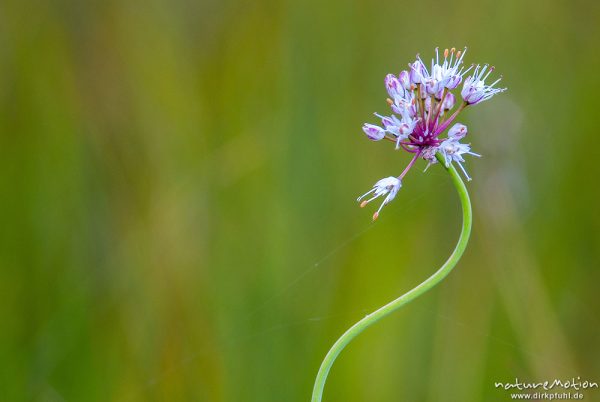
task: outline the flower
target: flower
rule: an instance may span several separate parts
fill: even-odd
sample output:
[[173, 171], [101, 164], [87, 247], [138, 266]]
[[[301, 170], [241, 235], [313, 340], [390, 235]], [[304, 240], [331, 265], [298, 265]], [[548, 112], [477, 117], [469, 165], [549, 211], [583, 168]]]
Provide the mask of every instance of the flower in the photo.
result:
[[[416, 122], [409, 117], [399, 120], [395, 115], [389, 116], [383, 116], [376, 114], [380, 118], [385, 129], [384, 131], [393, 135], [396, 139], [396, 148], [398, 148], [400, 141], [405, 140], [411, 134], [414, 129]], [[381, 130], [381, 128], [377, 126], [369, 125], [377, 128]]]
[[466, 79], [461, 94], [463, 100], [468, 104], [473, 105], [489, 99], [495, 95], [506, 90], [506, 88], [493, 88], [501, 79], [501, 77], [489, 85], [486, 85], [484, 81], [494, 70], [493, 66], [488, 69], [489, 65], [485, 64], [481, 69], [479, 64], [475, 69], [474, 74]]
[[428, 74], [424, 65], [418, 55], [416, 60], [413, 64], [409, 64], [410, 71], [409, 72], [409, 76], [411, 84], [415, 85], [423, 83], [425, 80], [425, 78]]
[[402, 70], [399, 75], [399, 80], [404, 89], [408, 91], [412, 91], [414, 89], [413, 84], [412, 84], [410, 79], [410, 75], [408, 71]]
[[[436, 57], [437, 63], [431, 68], [435, 71], [437, 66], [437, 73], [442, 84], [446, 89], [453, 90], [459, 85], [462, 80], [462, 76], [471, 70], [472, 66], [471, 66], [465, 70], [462, 66], [462, 61], [466, 52], [466, 47], [462, 52], [460, 51], [456, 52], [456, 58], [455, 55], [455, 48], [449, 49], [451, 50], [445, 49], [444, 54], [444, 61], [440, 66], [439, 59], [438, 49], [436, 47]], [[450, 58], [447, 57], [450, 53]]]
[[440, 144], [438, 148], [438, 152], [442, 154], [444, 158], [446, 167], [449, 167], [452, 161], [457, 162], [457, 163], [465, 176], [470, 182], [471, 178], [466, 171], [462, 163], [466, 161], [462, 157], [463, 154], [469, 154], [477, 157], [481, 157], [481, 155], [471, 152], [469, 144], [463, 144], [459, 142], [459, 139], [455, 138], [448, 138]]
[[448, 138], [459, 140], [465, 137], [467, 133], [467, 128], [464, 124], [456, 123], [448, 132]]
[[[374, 194], [371, 198], [360, 203], [362, 208], [377, 197], [387, 195], [374, 216], [375, 220], [384, 206], [394, 199], [405, 176], [419, 158], [428, 162], [426, 169], [440, 158], [448, 168], [453, 163], [457, 164], [467, 179], [471, 180], [464, 167], [464, 155], [481, 156], [471, 151], [471, 145], [459, 142], [467, 135], [468, 130], [465, 125], [456, 122], [457, 116], [466, 108], [489, 99], [507, 89], [495, 87], [501, 78], [488, 85], [484, 83], [495, 69], [487, 64], [464, 67], [463, 60], [467, 49], [460, 51], [444, 49], [441, 60], [438, 48], [429, 70], [418, 55], [413, 63], [408, 64], [409, 69], [401, 71], [398, 75], [388, 74], [385, 78], [385, 86], [389, 96], [387, 102], [393, 112], [389, 117], [374, 113], [381, 121], [381, 126], [368, 123], [364, 124], [363, 130], [369, 139], [376, 141], [384, 139], [394, 142], [396, 149], [402, 149], [414, 156], [399, 177], [389, 177], [378, 181], [370, 191], [357, 199], [361, 202], [367, 195]], [[451, 92], [462, 84], [461, 92], [462, 102], [458, 103], [457, 96]], [[462, 80], [471, 70], [473, 74]]]
[[361, 202], [361, 208], [366, 206], [370, 202], [378, 198], [387, 194], [379, 208], [373, 215], [373, 220], [377, 219], [382, 208], [394, 199], [397, 193], [401, 186], [401, 180], [395, 177], [388, 177], [382, 179], [375, 183], [375, 184], [371, 190], [361, 196], [357, 198], [357, 202], [362, 200], [369, 195], [373, 193], [373, 196], [370, 198]]
[[455, 48], [445, 50], [443, 54], [444, 60], [440, 64], [439, 49], [436, 47], [436, 56], [434, 60], [432, 57], [430, 73], [426, 68], [419, 56], [417, 56], [417, 60], [415, 72], [416, 79], [419, 83], [424, 84], [425, 92], [430, 95], [436, 95], [436, 99], [442, 99], [443, 90], [447, 89], [452, 90], [456, 88], [462, 80], [462, 76], [471, 70], [472, 66], [465, 70], [462, 66], [463, 58], [466, 53], [466, 48], [462, 51], [457, 52]]
[[363, 125], [363, 129], [364, 133], [368, 136], [368, 138], [374, 141], [378, 141], [384, 138], [386, 130], [385, 130], [378, 126], [372, 124], [366, 123]]
[[400, 98], [401, 99], [407, 96], [407, 91], [404, 87], [399, 78], [392, 74], [388, 74], [385, 79], [385, 83], [388, 93], [392, 99], [396, 99]]
[[455, 104], [455, 97], [452, 93], [448, 92], [443, 102], [442, 101], [442, 106], [443, 108], [441, 113], [443, 114], [443, 112], [449, 110], [453, 108]]

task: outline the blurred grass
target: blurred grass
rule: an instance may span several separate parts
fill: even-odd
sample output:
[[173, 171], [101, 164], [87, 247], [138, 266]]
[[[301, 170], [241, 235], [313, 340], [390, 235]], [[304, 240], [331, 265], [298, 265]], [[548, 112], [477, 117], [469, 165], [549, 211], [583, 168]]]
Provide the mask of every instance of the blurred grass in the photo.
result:
[[359, 126], [375, 111], [385, 111], [383, 75], [403, 69], [418, 51], [427, 58], [435, 46], [469, 46], [468, 62], [493, 62], [510, 91], [463, 114], [474, 148], [486, 157], [469, 164], [475, 212], [474, 238], [461, 265], [440, 288], [361, 336], [335, 364], [325, 395], [329, 401], [486, 401], [503, 399], [492, 383], [519, 378], [538, 380], [577, 376], [598, 380], [600, 371], [599, 250], [598, 132], [599, 6], [591, 2], [410, 2], [168, 1], [95, 2], [23, 0], [0, 4], [0, 219], [0, 319], [0, 401], [307, 401], [319, 362], [336, 337], [361, 316], [416, 284], [445, 259], [459, 231], [458, 202], [446, 175], [433, 167], [425, 176], [416, 169], [407, 178], [401, 192], [374, 226], [369, 212], [358, 209], [353, 200], [379, 178], [399, 173], [408, 158], [364, 139]]

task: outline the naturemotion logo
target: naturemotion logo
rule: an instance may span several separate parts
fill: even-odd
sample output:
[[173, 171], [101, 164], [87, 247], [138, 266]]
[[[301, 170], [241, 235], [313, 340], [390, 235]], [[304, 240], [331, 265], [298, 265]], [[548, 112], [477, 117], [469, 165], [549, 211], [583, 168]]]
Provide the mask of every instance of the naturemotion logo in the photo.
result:
[[[551, 400], [560, 399], [564, 400], [573, 399], [583, 399], [584, 395], [580, 391], [594, 389], [599, 387], [598, 383], [594, 381], [582, 379], [578, 376], [577, 378], [573, 377], [570, 379], [557, 379], [534, 382], [523, 381], [516, 378], [510, 382], [494, 382], [495, 388], [513, 391], [510, 396], [511, 399], [518, 399]], [[514, 391], [525, 391], [515, 393]], [[536, 393], [531, 393], [532, 389]]]

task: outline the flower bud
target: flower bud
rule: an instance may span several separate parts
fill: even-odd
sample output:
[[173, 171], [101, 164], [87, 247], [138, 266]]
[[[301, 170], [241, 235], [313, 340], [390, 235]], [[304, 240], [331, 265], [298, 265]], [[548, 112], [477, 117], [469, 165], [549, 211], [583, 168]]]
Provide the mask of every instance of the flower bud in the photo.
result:
[[434, 95], [437, 101], [440, 101], [443, 95], [444, 91], [444, 86], [440, 84], [438, 92], [434, 93], [436, 94]]
[[462, 124], [458, 123], [454, 125], [450, 129], [448, 133], [448, 138], [454, 139], [455, 140], [459, 140], [463, 138], [467, 135], [467, 127]]
[[427, 97], [425, 100], [424, 104], [425, 106], [425, 112], [428, 113], [431, 108], [431, 97]]
[[404, 70], [400, 72], [399, 77], [399, 81], [402, 86], [405, 90], [412, 90], [412, 87], [409, 72]]
[[440, 89], [440, 82], [434, 78], [430, 78], [426, 80], [425, 85], [425, 89], [428, 95], [435, 95]]
[[447, 79], [445, 83], [445, 87], [450, 90], [452, 90], [459, 86], [463, 78], [459, 75], [450, 75]]
[[366, 123], [363, 126], [363, 130], [365, 134], [366, 134], [368, 138], [374, 141], [378, 141], [384, 138], [385, 136], [385, 130], [378, 126], [372, 124]]
[[444, 110], [449, 110], [453, 108], [455, 104], [455, 97], [452, 93], [448, 92], [445, 97], [442, 105]]
[[420, 60], [416, 60], [415, 62], [409, 65], [410, 67], [409, 77], [412, 84], [419, 84], [423, 83], [424, 79], [424, 67]]
[[392, 99], [403, 96], [404, 90], [400, 82], [396, 76], [392, 74], [388, 74], [385, 78], [385, 85], [388, 93]]

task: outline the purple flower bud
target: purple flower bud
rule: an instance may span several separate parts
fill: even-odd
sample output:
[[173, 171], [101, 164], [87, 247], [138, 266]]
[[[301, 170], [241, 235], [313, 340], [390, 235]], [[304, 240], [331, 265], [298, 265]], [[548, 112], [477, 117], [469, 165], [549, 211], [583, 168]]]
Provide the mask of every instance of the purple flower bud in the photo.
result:
[[445, 87], [451, 90], [455, 89], [460, 84], [462, 80], [462, 76], [460, 75], [452, 75], [447, 78], [446, 84], [445, 82]]
[[431, 97], [427, 97], [425, 100], [424, 104], [425, 106], [425, 113], [428, 114], [431, 109], [432, 105], [431, 102]]
[[439, 91], [435, 93], [435, 97], [437, 101], [441, 100], [442, 97], [444, 92], [444, 87], [442, 86], [440, 86]]
[[439, 81], [433, 78], [429, 78], [424, 82], [425, 84], [425, 89], [428, 95], [434, 95], [438, 92], [439, 92], [441, 86]]
[[396, 76], [392, 74], [388, 74], [385, 78], [385, 85], [388, 93], [392, 99], [403, 95], [404, 90], [400, 82]]
[[385, 136], [385, 130], [382, 128], [372, 124], [366, 123], [363, 125], [363, 129], [364, 133], [368, 136], [368, 138], [374, 141], [378, 141], [384, 138]]
[[449, 110], [453, 108], [455, 104], [455, 97], [452, 93], [448, 92], [445, 97], [443, 103], [443, 109], [445, 110]]
[[420, 97], [420, 99], [424, 100], [429, 97], [429, 95], [426, 90], [425, 86], [425, 82], [423, 82], [423, 84], [421, 86], [421, 90], [419, 91]]
[[409, 72], [404, 70], [400, 72], [399, 77], [400, 84], [402, 85], [405, 90], [411, 90], [411, 82]]
[[463, 138], [467, 135], [467, 127], [462, 124], [458, 123], [454, 125], [450, 129], [448, 133], [448, 138], [450, 138], [457, 141]]
[[423, 65], [420, 60], [416, 60], [415, 62], [409, 65], [410, 67], [409, 77], [412, 84], [420, 84], [424, 82], [425, 69]]

